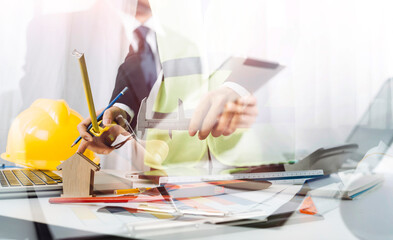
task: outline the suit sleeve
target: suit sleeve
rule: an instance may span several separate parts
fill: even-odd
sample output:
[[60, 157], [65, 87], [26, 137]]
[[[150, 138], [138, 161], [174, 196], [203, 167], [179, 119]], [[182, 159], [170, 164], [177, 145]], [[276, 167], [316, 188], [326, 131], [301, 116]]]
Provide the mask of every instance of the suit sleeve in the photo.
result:
[[114, 89], [112, 94], [111, 101], [126, 87], [130, 89], [117, 102], [125, 105], [129, 107], [133, 112], [134, 116], [131, 120], [131, 126], [135, 129], [137, 118], [137, 116], [142, 99], [148, 96], [149, 92], [147, 86], [143, 77], [143, 73], [139, 63], [141, 63], [136, 55], [131, 56], [127, 57], [125, 62], [119, 67]]

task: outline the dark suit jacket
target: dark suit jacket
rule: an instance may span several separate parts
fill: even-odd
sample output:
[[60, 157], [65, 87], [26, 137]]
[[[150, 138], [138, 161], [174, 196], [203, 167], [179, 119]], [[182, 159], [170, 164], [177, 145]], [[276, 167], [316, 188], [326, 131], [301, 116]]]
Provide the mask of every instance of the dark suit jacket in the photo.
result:
[[119, 67], [115, 85], [112, 95], [111, 102], [125, 87], [129, 87], [129, 91], [123, 96], [118, 100], [118, 102], [126, 105], [131, 108], [134, 112], [134, 116], [131, 122], [131, 126], [135, 129], [137, 120], [137, 115], [139, 110], [140, 104], [143, 99], [149, 95], [150, 89], [144, 77], [143, 71], [148, 71], [148, 69], [142, 69], [141, 66], [139, 56], [133, 53], [132, 49], [126, 58], [124, 63]]

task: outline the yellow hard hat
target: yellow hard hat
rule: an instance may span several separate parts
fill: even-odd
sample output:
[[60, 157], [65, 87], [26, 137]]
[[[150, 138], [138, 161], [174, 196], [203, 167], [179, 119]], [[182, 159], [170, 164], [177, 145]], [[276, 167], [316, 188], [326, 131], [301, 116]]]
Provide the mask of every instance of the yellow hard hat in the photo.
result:
[[[71, 148], [71, 144], [80, 135], [77, 130], [77, 126], [83, 119], [79, 113], [69, 107], [67, 103], [63, 100], [38, 99], [27, 109], [18, 115], [12, 124], [9, 131], [6, 152], [0, 155], [2, 159], [29, 167], [40, 169], [56, 170], [56, 166], [70, 157], [76, 152], [78, 145]], [[92, 151], [88, 150], [83, 154], [98, 164], [99, 160]]]

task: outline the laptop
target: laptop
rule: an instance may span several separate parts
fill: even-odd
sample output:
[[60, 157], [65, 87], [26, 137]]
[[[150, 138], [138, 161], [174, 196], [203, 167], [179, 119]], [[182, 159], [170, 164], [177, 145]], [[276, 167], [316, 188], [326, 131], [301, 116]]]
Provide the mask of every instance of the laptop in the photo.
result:
[[[56, 171], [31, 169], [31, 168], [14, 168], [10, 169], [4, 169], [0, 170], [0, 199], [12, 198], [51, 197], [61, 196], [62, 192], [63, 183], [61, 176], [56, 173]], [[100, 171], [95, 173], [94, 182], [94, 194], [113, 194], [114, 190], [119, 189], [128, 189], [132, 187], [132, 182], [128, 179], [126, 179], [115, 172], [105, 171]]]
[[346, 141], [348, 143], [354, 143], [358, 145], [358, 149], [351, 155], [351, 159], [357, 162], [359, 162], [371, 148], [378, 146], [381, 141], [388, 147], [393, 143], [393, 117], [392, 112], [393, 108], [392, 104], [393, 78], [386, 81], [374, 99], [371, 103], [359, 122], [349, 135]]
[[4, 169], [0, 170], [0, 198], [30, 197], [53, 196], [60, 195], [62, 192], [62, 178], [58, 175], [52, 171], [48, 170], [41, 170], [26, 168], [21, 169], [19, 168], [13, 168], [9, 169]]
[[[351, 131], [344, 144], [327, 148], [322, 148], [318, 149], [297, 163], [295, 164], [285, 164], [285, 171], [292, 171], [306, 169], [323, 169], [325, 174], [335, 173], [340, 170], [351, 169], [356, 168], [358, 164], [369, 150], [377, 146], [382, 142], [388, 147], [393, 143], [393, 127], [392, 102], [393, 78], [387, 80], [382, 86], [376, 96], [372, 101], [360, 120]], [[380, 160], [383, 156], [382, 154], [379, 157]]]

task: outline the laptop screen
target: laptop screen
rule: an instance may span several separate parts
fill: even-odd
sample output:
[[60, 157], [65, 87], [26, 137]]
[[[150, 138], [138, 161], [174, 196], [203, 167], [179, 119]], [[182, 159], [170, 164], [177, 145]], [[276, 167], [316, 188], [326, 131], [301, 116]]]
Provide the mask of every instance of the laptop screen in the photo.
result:
[[359, 148], [354, 160], [360, 161], [369, 149], [377, 146], [381, 141], [388, 146], [392, 143], [393, 135], [393, 127], [392, 104], [392, 89], [393, 79], [388, 79], [381, 88], [379, 92], [376, 96], [359, 122], [352, 131], [346, 142], [351, 143], [355, 143], [359, 145]]

